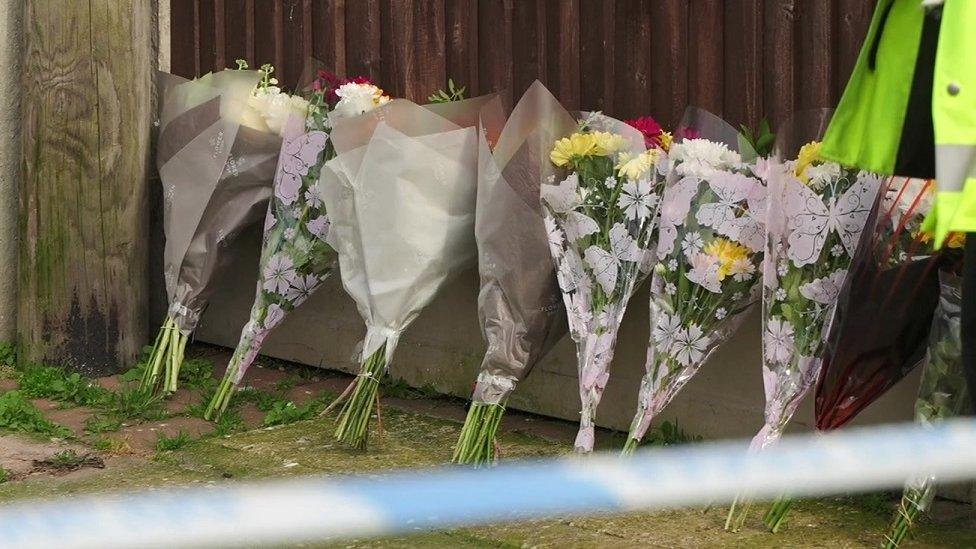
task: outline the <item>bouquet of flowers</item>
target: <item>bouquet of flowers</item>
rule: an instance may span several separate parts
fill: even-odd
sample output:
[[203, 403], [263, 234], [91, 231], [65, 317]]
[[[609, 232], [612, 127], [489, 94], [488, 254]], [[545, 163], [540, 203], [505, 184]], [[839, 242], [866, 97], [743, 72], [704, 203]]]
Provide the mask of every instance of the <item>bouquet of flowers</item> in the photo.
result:
[[281, 143], [278, 130], [267, 123], [276, 119], [288, 108], [257, 99], [271, 95], [274, 88], [273, 68], [266, 65], [259, 71], [248, 71], [242, 62], [239, 70], [225, 70], [190, 81], [169, 74], [159, 73], [161, 108], [157, 161], [164, 190], [165, 280], [169, 303], [167, 316], [155, 340], [142, 381], [144, 391], [175, 392], [188, 336], [194, 331], [223, 271], [230, 259], [230, 245], [242, 229], [257, 221], [266, 209]]
[[829, 430], [841, 427], [906, 375], [924, 359], [933, 316], [939, 297], [938, 254], [934, 254], [929, 243], [930, 236], [920, 231], [921, 224], [931, 207], [934, 193], [934, 182], [917, 179], [889, 178], [880, 193], [880, 203], [868, 221], [848, 278], [848, 282], [839, 299], [816, 392], [816, 421], [818, 430]]
[[683, 139], [670, 147], [667, 184], [660, 210], [657, 249], [657, 263], [653, 271], [650, 311], [651, 334], [645, 371], [638, 397], [638, 407], [624, 450], [628, 454], [636, 448], [654, 418], [698, 370], [712, 352], [736, 330], [748, 309], [757, 301], [765, 238], [766, 189], [755, 163], [756, 154], [739, 137], [737, 132], [717, 117], [696, 109], [689, 109], [681, 126], [694, 128], [699, 137]]
[[[939, 303], [935, 313], [927, 351], [927, 361], [922, 377], [915, 406], [915, 421], [926, 425], [966, 413], [969, 402], [967, 385], [961, 362], [960, 312], [962, 303], [961, 278], [956, 274], [943, 270], [940, 274], [941, 288]], [[923, 475], [908, 481], [892, 523], [885, 537], [885, 547], [891, 549], [898, 547], [907, 536], [918, 515], [926, 510], [934, 498], [936, 477]], [[958, 241], [962, 236], [953, 235]]]
[[594, 445], [594, 423], [596, 410], [607, 382], [618, 329], [644, 261], [659, 198], [653, 191], [662, 173], [663, 152], [658, 148], [646, 149], [642, 134], [630, 126], [593, 112], [582, 120], [576, 132], [555, 142], [550, 154], [551, 163], [562, 173], [559, 183], [550, 175], [540, 189], [552, 257], [557, 267], [557, 275], [567, 313], [570, 333], [576, 344], [582, 410], [580, 426], [574, 446], [577, 452], [591, 452]]
[[357, 117], [390, 101], [378, 87], [361, 77], [349, 80], [340, 80], [330, 73], [321, 70], [310, 87], [308, 101], [277, 93], [270, 99], [303, 105], [281, 122], [284, 141], [275, 175], [273, 199], [266, 215], [256, 295], [250, 316], [216, 393], [208, 406], [205, 417], [209, 419], [219, 416], [229, 403], [234, 391], [257, 356], [265, 338], [284, 319], [285, 315], [305, 301], [331, 273], [336, 263], [336, 253], [326, 240], [331, 224], [316, 182], [324, 163], [336, 155], [328, 134], [340, 119]]
[[327, 162], [317, 185], [333, 222], [329, 240], [338, 252], [343, 286], [356, 303], [368, 329], [362, 347], [361, 372], [340, 399], [346, 399], [339, 416], [336, 438], [357, 448], [366, 447], [369, 421], [378, 399], [378, 383], [389, 365], [400, 335], [452, 277], [471, 264], [476, 257], [473, 236], [475, 197], [477, 189], [477, 129], [473, 126], [464, 127], [433, 111], [443, 112], [455, 120], [477, 120], [475, 113], [494, 105], [500, 111], [498, 100], [474, 99], [426, 107], [404, 100], [395, 100], [372, 117], [376, 127], [365, 141], [363, 131], [335, 137], [338, 156]]
[[482, 329], [488, 345], [467, 416], [453, 458], [455, 462], [481, 465], [493, 462], [495, 434], [505, 409], [505, 402], [515, 387], [565, 333], [565, 318], [554, 268], [550, 261], [539, 261], [548, 257], [548, 239], [539, 200], [540, 170], [548, 170], [548, 147], [558, 137], [573, 132], [577, 123], [540, 82], [536, 81], [527, 90], [511, 114], [492, 151], [484, 134], [480, 140], [475, 232], [478, 250], [481, 285], [479, 296], [479, 313]]
[[[844, 168], [819, 157], [819, 142], [807, 140], [825, 127], [829, 110], [803, 114], [780, 133], [777, 151], [779, 158], [795, 158], [771, 166], [768, 182], [767, 247], [764, 260], [763, 331], [763, 379], [766, 399], [765, 424], [752, 441], [750, 449], [761, 450], [779, 439], [799, 404], [819, 375], [831, 318], [863, 230], [881, 185], [881, 177], [866, 172]], [[737, 501], [729, 511], [726, 529], [737, 530], [745, 520], [749, 504]], [[777, 524], [782, 519], [776, 506], [766, 517], [768, 524]]]

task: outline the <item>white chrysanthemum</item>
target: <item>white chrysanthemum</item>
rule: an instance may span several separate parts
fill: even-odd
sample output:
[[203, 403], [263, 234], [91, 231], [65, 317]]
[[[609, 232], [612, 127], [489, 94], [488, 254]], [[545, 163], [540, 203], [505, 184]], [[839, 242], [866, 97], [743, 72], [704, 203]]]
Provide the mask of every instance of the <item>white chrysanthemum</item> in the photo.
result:
[[741, 156], [736, 152], [729, 149], [725, 144], [705, 139], [689, 139], [672, 145], [669, 153], [670, 161], [676, 164], [675, 168], [680, 175], [704, 178], [718, 171], [727, 170], [742, 163]]
[[336, 90], [336, 95], [340, 98], [333, 111], [338, 117], [353, 117], [370, 111], [377, 107], [390, 101], [389, 97], [383, 94], [383, 90], [373, 84], [345, 83]]
[[[252, 110], [260, 115], [266, 129], [278, 135], [281, 134], [288, 120], [292, 117], [296, 117], [303, 121], [307, 117], [309, 105], [307, 101], [299, 96], [294, 96], [283, 92], [277, 86], [270, 86], [256, 89], [250, 98], [245, 113], [246, 120], [251, 120], [251, 115], [246, 112]], [[247, 125], [252, 125], [245, 121], [241, 121]]]
[[805, 174], [809, 179], [808, 186], [813, 190], [819, 192], [831, 181], [840, 178], [842, 174], [842, 170], [839, 164], [831, 162], [826, 162], [818, 164], [811, 165], [806, 168]]

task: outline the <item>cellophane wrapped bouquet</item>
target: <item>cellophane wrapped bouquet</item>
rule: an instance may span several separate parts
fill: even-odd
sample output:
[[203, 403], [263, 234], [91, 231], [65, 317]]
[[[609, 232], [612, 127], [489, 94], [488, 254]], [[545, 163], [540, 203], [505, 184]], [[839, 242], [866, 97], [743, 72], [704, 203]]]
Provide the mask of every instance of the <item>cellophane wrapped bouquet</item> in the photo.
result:
[[682, 139], [672, 145], [668, 154], [667, 183], [660, 208], [656, 263], [653, 272], [650, 306], [650, 336], [645, 373], [639, 392], [637, 409], [624, 450], [628, 454], [636, 448], [654, 418], [698, 370], [712, 352], [737, 329], [747, 310], [758, 301], [765, 237], [766, 186], [762, 178], [766, 161], [759, 159], [733, 128], [717, 117], [697, 109], [689, 109], [678, 133], [697, 136]]
[[[915, 420], [925, 425], [968, 413], [969, 391], [961, 362], [960, 312], [962, 303], [962, 284], [959, 275], [945, 270], [940, 273], [941, 287], [939, 303], [935, 312], [928, 347], [926, 361], [915, 405]], [[928, 509], [934, 498], [937, 479], [931, 475], [921, 475], [907, 482], [902, 497], [891, 525], [884, 539], [884, 546], [889, 549], [897, 548], [908, 535], [919, 515]], [[951, 244], [954, 237], [960, 243], [963, 235], [954, 235], [948, 239]]]
[[593, 112], [581, 119], [575, 132], [555, 142], [549, 157], [558, 174], [546, 177], [548, 183], [541, 185], [541, 196], [552, 258], [557, 266], [557, 277], [563, 296], [571, 336], [576, 343], [581, 405], [580, 427], [574, 446], [577, 452], [591, 452], [594, 445], [596, 411], [608, 379], [618, 330], [634, 286], [640, 275], [660, 197], [653, 192], [662, 173], [660, 162], [666, 154], [658, 148], [646, 149], [642, 135], [633, 127]]
[[[763, 382], [766, 401], [764, 425], [751, 442], [750, 450], [758, 451], [774, 443], [780, 438], [802, 399], [811, 389], [819, 374], [833, 313], [867, 219], [874, 205], [882, 180], [880, 176], [823, 160], [819, 155], [819, 137], [831, 112], [825, 110], [801, 113], [779, 133], [774, 161], [769, 166], [766, 256], [764, 260], [763, 293]], [[739, 530], [748, 513], [749, 501], [741, 500], [732, 505], [726, 524], [726, 529]], [[765, 518], [769, 524], [777, 524], [780, 519], [776, 505]]]
[[879, 194], [879, 204], [868, 220], [861, 243], [851, 266], [847, 284], [840, 296], [828, 340], [823, 369], [816, 390], [816, 425], [821, 431], [841, 428], [924, 360], [934, 311], [939, 300], [939, 266], [941, 255], [933, 251], [929, 235], [919, 229], [932, 206], [934, 195], [934, 182], [893, 176], [885, 181]]
[[517, 385], [566, 332], [565, 315], [553, 264], [549, 259], [548, 239], [539, 198], [542, 169], [548, 171], [550, 146], [557, 138], [575, 131], [576, 121], [539, 81], [530, 86], [514, 109], [492, 148], [487, 130], [482, 132], [479, 144], [478, 188], [475, 227], [481, 285], [478, 299], [480, 320], [487, 347], [474, 390], [470, 407], [453, 456], [454, 462], [482, 465], [491, 463], [495, 456], [495, 435], [504, 413], [507, 399]]
[[157, 163], [163, 187], [164, 205], [163, 224], [166, 241], [164, 253], [164, 276], [169, 302], [167, 315], [153, 345], [142, 380], [142, 390], [169, 393], [176, 391], [186, 344], [232, 256], [232, 243], [241, 230], [256, 222], [265, 212], [281, 144], [280, 126], [274, 123], [287, 113], [287, 107], [263, 100], [276, 90], [272, 67], [265, 65], [258, 71], [245, 70], [247, 65], [239, 61], [239, 70], [224, 70], [191, 80], [164, 73], [158, 73], [161, 107], [157, 145]]
[[390, 364], [401, 334], [450, 279], [473, 263], [475, 258], [474, 225], [478, 150], [477, 125], [480, 112], [502, 109], [497, 98], [484, 97], [438, 105], [421, 106], [406, 100], [396, 100], [378, 111], [365, 116], [373, 130], [365, 133], [361, 127], [335, 129], [337, 157], [327, 162], [318, 184], [333, 224], [329, 239], [339, 254], [343, 286], [356, 303], [367, 329], [362, 349], [360, 373], [340, 398], [343, 402], [335, 435], [336, 439], [357, 448], [364, 448], [368, 440], [370, 418], [378, 403], [380, 380]]
[[343, 80], [326, 71], [319, 71], [306, 91], [307, 99], [273, 89], [263, 100], [291, 105], [291, 113], [281, 119], [283, 142], [274, 181], [272, 200], [266, 214], [255, 301], [224, 376], [204, 415], [209, 419], [219, 416], [228, 405], [236, 388], [255, 359], [267, 335], [284, 320], [286, 315], [304, 302], [332, 272], [336, 264], [336, 252], [326, 240], [330, 226], [330, 220], [316, 183], [324, 163], [335, 156], [335, 149], [330, 140], [331, 129], [339, 120], [356, 118], [390, 101], [381, 89], [363, 77]]

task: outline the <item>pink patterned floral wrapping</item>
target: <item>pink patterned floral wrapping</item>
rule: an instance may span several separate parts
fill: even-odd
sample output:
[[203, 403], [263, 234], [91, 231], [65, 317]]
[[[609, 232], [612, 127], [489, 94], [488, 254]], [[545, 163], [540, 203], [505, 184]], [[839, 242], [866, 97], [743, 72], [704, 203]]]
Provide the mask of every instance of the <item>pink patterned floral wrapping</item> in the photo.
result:
[[668, 173], [658, 225], [657, 262], [653, 272], [650, 306], [650, 333], [645, 374], [638, 395], [638, 407], [629, 433], [628, 452], [642, 439], [652, 420], [696, 373], [713, 351], [733, 334], [752, 305], [757, 302], [765, 238], [766, 188], [763, 178], [766, 165], [739, 137], [738, 133], [721, 119], [698, 109], [689, 109], [677, 134], [688, 136], [670, 147]]

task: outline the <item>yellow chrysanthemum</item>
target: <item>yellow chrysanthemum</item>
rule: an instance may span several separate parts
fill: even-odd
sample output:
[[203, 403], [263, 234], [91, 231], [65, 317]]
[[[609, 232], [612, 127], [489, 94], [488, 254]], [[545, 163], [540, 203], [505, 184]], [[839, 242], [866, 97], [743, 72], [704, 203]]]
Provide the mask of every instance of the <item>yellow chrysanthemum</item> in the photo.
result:
[[742, 260], [747, 260], [751, 252], [748, 248], [730, 240], [723, 238], [718, 238], [705, 246], [704, 251], [719, 261], [718, 277], [719, 281], [724, 280], [731, 272], [733, 264], [737, 261]]
[[553, 164], [557, 166], [564, 166], [569, 163], [575, 157], [583, 157], [597, 155], [597, 145], [593, 134], [583, 133], [575, 133], [568, 137], [558, 140], [550, 154], [550, 158]]
[[669, 151], [672, 143], [673, 143], [673, 135], [669, 132], [665, 131], [660, 134], [659, 139], [661, 149], [665, 151]]
[[795, 176], [805, 184], [809, 182], [809, 178], [806, 174], [806, 170], [816, 161], [821, 161], [820, 151], [821, 149], [821, 142], [813, 141], [802, 146], [798, 154], [794, 170]]
[[966, 238], [966, 234], [961, 232], [951, 232], [946, 241], [946, 246], [950, 248], [963, 248], [965, 244]]
[[593, 132], [592, 135], [598, 151], [593, 154], [600, 156], [608, 156], [620, 151], [626, 150], [629, 146], [627, 139], [620, 135], [607, 132]]
[[619, 176], [635, 181], [640, 179], [652, 169], [657, 161], [661, 153], [659, 149], [650, 149], [635, 156], [628, 152], [621, 153], [618, 157], [618, 161], [615, 167]]

